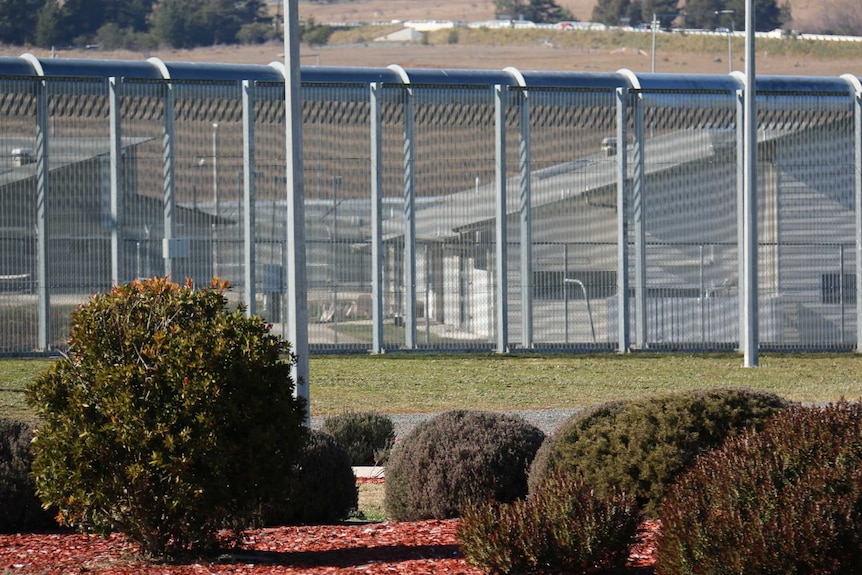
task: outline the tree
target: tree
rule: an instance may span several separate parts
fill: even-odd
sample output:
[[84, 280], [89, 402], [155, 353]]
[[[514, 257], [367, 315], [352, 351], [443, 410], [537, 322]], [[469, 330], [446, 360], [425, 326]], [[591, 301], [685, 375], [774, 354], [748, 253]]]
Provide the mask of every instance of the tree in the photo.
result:
[[[731, 15], [735, 30], [745, 30], [745, 0], [687, 0], [685, 12], [685, 27], [710, 29], [725, 25], [722, 20], [722, 11], [733, 10]], [[783, 26], [790, 18], [790, 7], [785, 3], [779, 6], [777, 0], [755, 0], [756, 31], [770, 31]]]
[[109, 7], [110, 11], [106, 16], [106, 21], [115, 24], [122, 29], [130, 29], [135, 32], [146, 32], [149, 28], [149, 17], [157, 0], [125, 0], [117, 2], [111, 2]]
[[624, 22], [634, 25], [641, 23], [643, 21], [639, 1], [632, 2], [629, 0], [599, 0], [593, 10], [592, 17], [594, 21], [603, 23], [612, 26], [617, 26]]
[[38, 14], [34, 35], [34, 40], [37, 45], [44, 48], [49, 48], [62, 42], [62, 32], [61, 13], [59, 5], [56, 0], [48, 0]]
[[265, 5], [259, 0], [162, 0], [153, 8], [152, 21], [152, 33], [174, 48], [187, 48], [217, 44], [234, 44], [239, 41], [238, 34], [245, 25], [259, 23], [271, 23], [271, 19], [266, 12]]
[[35, 33], [40, 11], [46, 4], [46, 0], [0, 0], [0, 42], [17, 45], [32, 43], [35, 39]]
[[204, 549], [214, 544], [224, 529], [232, 532], [235, 544], [265, 505], [281, 500], [307, 437], [304, 400], [294, 396], [294, 383], [290, 374], [294, 359], [287, 342], [269, 333], [270, 328], [260, 317], [247, 317], [242, 309], [228, 311], [225, 285], [214, 280], [210, 289], [196, 290], [188, 280], [184, 288], [160, 277], [114, 287], [109, 293], [98, 295], [72, 313], [69, 352], [27, 387], [27, 398], [41, 422], [32, 445], [37, 492], [45, 505], [57, 505], [60, 523], [105, 534], [119, 529], [146, 552], [157, 555]]
[[110, 10], [108, 5], [112, 3], [107, 0], [64, 0], [61, 9], [62, 34], [65, 41], [70, 43], [77, 42], [85, 42], [94, 37], [97, 31], [106, 21], [106, 13]]
[[[785, 0], [779, 7], [778, 0], [755, 0], [755, 16], [756, 20], [755, 25], [757, 31], [770, 31], [781, 27], [791, 20], [791, 10], [789, 5]], [[728, 0], [724, 8], [734, 10], [735, 15], [739, 15], [736, 20], [740, 22], [738, 29], [744, 29], [745, 0]]]
[[[711, 29], [723, 25], [721, 11], [732, 10], [733, 26], [738, 30], [744, 30], [745, 0], [686, 0], [684, 10], [680, 11], [677, 0], [598, 0], [593, 12], [592, 20], [614, 26], [626, 22], [633, 26], [645, 22], [651, 22], [653, 13], [666, 28], [680, 14], [684, 17], [683, 26], [687, 28], [698, 28]], [[758, 31], [769, 31], [780, 27], [790, 20], [790, 9], [785, 1], [780, 7], [777, 0], [755, 0], [756, 26]]]
[[523, 0], [497, 0], [495, 6], [495, 15], [499, 18], [506, 16], [512, 19], [522, 19], [533, 22], [540, 23], [551, 23], [574, 19], [572, 13], [567, 9], [561, 7], [553, 0], [529, 0], [526, 2]]
[[188, 48], [212, 43], [212, 37], [200, 15], [204, 7], [204, 0], [163, 0], [153, 9], [151, 32], [163, 42], [174, 48]]
[[640, 18], [642, 22], [651, 22], [654, 14], [662, 28], [669, 28], [680, 12], [678, 5], [678, 0], [643, 0], [641, 3], [641, 9]]

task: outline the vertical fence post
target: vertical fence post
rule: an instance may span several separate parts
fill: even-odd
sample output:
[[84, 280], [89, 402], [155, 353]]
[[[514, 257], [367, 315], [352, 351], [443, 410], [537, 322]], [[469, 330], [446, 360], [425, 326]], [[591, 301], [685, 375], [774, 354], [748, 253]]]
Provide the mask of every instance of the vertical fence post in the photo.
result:
[[301, 83], [299, 57], [299, 20], [297, 0], [284, 0], [285, 27], [284, 32], [285, 76], [285, 118], [287, 221], [287, 287], [289, 291], [288, 302], [288, 338], [292, 345], [297, 361], [292, 373], [296, 388], [296, 396], [306, 399], [306, 424], [310, 426], [310, 399], [306, 252], [304, 202], [304, 186], [302, 170], [302, 120]]
[[382, 230], [382, 191], [383, 181], [381, 95], [382, 86], [381, 82], [375, 82], [370, 84], [370, 122], [371, 156], [371, 218], [372, 264], [372, 330], [373, 334], [372, 353], [378, 354], [383, 352], [383, 253]]
[[746, 273], [744, 253], [745, 237], [744, 231], [745, 227], [745, 213], [743, 208], [745, 201], [745, 170], [744, 166], [745, 148], [745, 140], [744, 117], [745, 113], [744, 98], [744, 90], [740, 89], [735, 92], [736, 100], [736, 158], [737, 176], [736, 180], [737, 230], [738, 276], [737, 282], [738, 302], [738, 334], [739, 348], [741, 352], [745, 344], [745, 332], [746, 304], [745, 289], [746, 285], [743, 279]]
[[520, 94], [520, 141], [519, 156], [520, 178], [520, 255], [522, 342], [522, 346], [527, 349], [533, 349], [534, 345], [533, 320], [533, 281], [532, 256], [533, 249], [532, 240], [531, 188], [530, 105], [526, 88], [522, 87]]
[[37, 287], [38, 339], [37, 346], [40, 351], [50, 351], [50, 306], [49, 275], [48, 218], [48, 205], [50, 193], [48, 122], [47, 84], [43, 78], [35, 82], [37, 111], [36, 132], [36, 169], [37, 189], [36, 212], [37, 254]]
[[255, 204], [256, 200], [255, 179], [255, 116], [254, 112], [255, 98], [254, 89], [250, 81], [244, 80], [242, 84], [242, 118], [243, 140], [243, 201], [245, 208], [243, 212], [244, 262], [244, 274], [246, 313], [249, 318], [256, 314], [256, 291], [255, 287], [256, 269]]
[[645, 192], [645, 161], [644, 152], [645, 140], [644, 117], [644, 106], [642, 93], [638, 90], [632, 94], [631, 100], [633, 119], [633, 132], [632, 165], [633, 169], [632, 188], [632, 215], [634, 228], [635, 256], [635, 344], [640, 349], [644, 349], [648, 346], [647, 335], [646, 286], [646, 254], [645, 211], [646, 207]]
[[855, 96], [854, 100], [855, 108], [854, 121], [855, 125], [854, 134], [854, 158], [855, 186], [854, 203], [855, 225], [855, 265], [856, 283], [855, 287], [856, 319], [856, 344], [855, 348], [858, 354], [862, 349], [862, 85], [854, 75], [855, 85]]
[[508, 309], [507, 294], [508, 290], [507, 273], [507, 249], [506, 154], [505, 140], [506, 136], [506, 106], [507, 102], [506, 93], [507, 87], [496, 84], [494, 88], [495, 118], [495, 156], [496, 198], [495, 206], [496, 224], [496, 317], [497, 353], [505, 353], [509, 352], [508, 335]]
[[405, 348], [414, 350], [416, 343], [416, 273], [415, 248], [416, 238], [414, 157], [415, 143], [414, 108], [414, 95], [412, 89], [407, 87], [404, 94], [404, 155], [403, 159], [404, 171], [403, 175], [404, 193], [404, 293], [404, 310]]
[[173, 243], [175, 232], [174, 212], [175, 208], [174, 135], [174, 92], [171, 84], [167, 81], [164, 85], [163, 114], [163, 140], [162, 144], [163, 158], [163, 201], [164, 225], [163, 246], [164, 272], [166, 277], [173, 278]]
[[121, 88], [121, 80], [116, 77], [110, 77], [108, 82], [109, 92], [110, 126], [110, 181], [111, 241], [111, 279], [112, 285], [116, 286], [125, 280], [121, 239], [121, 219], [123, 215], [122, 204], [124, 191], [123, 167], [121, 133], [121, 110], [120, 106]]
[[755, 61], [755, 13], [753, 0], [746, 0], [746, 41], [744, 115], [745, 134], [744, 151], [744, 228], [744, 241], [745, 275], [739, 280], [745, 284], [744, 296], [745, 306], [745, 337], [743, 349], [745, 367], [757, 367], [759, 362], [758, 358], [759, 338], [758, 285], [757, 152], [756, 76]]
[[855, 289], [856, 315], [856, 342], [855, 349], [856, 353], [862, 353], [862, 83], [857, 76], [850, 74], [840, 76], [850, 85], [854, 106], [854, 180], [855, 264], [856, 284]]
[[628, 250], [627, 160], [627, 112], [629, 97], [629, 88], [617, 88], [616, 93], [617, 119], [616, 152], [617, 191], [617, 232], [618, 254], [617, 289], [618, 297], [618, 353], [626, 353], [629, 349], [629, 309]]

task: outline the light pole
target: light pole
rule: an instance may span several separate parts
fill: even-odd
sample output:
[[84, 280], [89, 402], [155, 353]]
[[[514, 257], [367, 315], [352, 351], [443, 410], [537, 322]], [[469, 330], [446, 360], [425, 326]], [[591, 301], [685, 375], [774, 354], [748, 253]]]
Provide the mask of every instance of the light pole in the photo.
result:
[[334, 275], [331, 277], [333, 294], [333, 307], [334, 311], [333, 318], [333, 322], [334, 344], [338, 345], [338, 287], [339, 259], [338, 254], [339, 250], [338, 223], [337, 209], [338, 205], [338, 191], [343, 179], [339, 176], [331, 176], [333, 200], [333, 206], [332, 210], [333, 216], [333, 242], [332, 261], [330, 267], [331, 273]]
[[219, 277], [218, 270], [218, 258], [219, 254], [218, 243], [218, 223], [220, 216], [220, 212], [218, 157], [218, 123], [212, 123], [212, 146], [213, 180], [214, 219], [211, 227], [212, 231], [212, 264], [214, 277]]
[[651, 66], [651, 72], [655, 74], [656, 68], [656, 48], [657, 40], [656, 36], [657, 30], [657, 20], [656, 15], [654, 12], [652, 15], [651, 27], [652, 33], [652, 43]]
[[214, 213], [217, 220], [220, 214], [219, 199], [219, 181], [218, 158], [219, 153], [218, 146], [218, 137], [219, 123], [212, 123], [212, 151], [213, 173], [213, 189]]
[[733, 61], [732, 44], [732, 40], [735, 30], [735, 24], [734, 17], [735, 11], [732, 9], [724, 9], [726, 10], [715, 11], [714, 13], [719, 16], [722, 15], [731, 15], [731, 25], [730, 30], [728, 33], [728, 57], [729, 73], [733, 73]]
[[[672, 19], [678, 16], [678, 13], [665, 13], [659, 14], [653, 13], [652, 16], [651, 26], [652, 36], [652, 63], [651, 70], [654, 74], [656, 71], [656, 63], [657, 41], [657, 32], [661, 24], [659, 17]], [[680, 13], [684, 15], [684, 11]]]
[[206, 159], [203, 157], [195, 156], [193, 164], [192, 190], [193, 198], [193, 209], [196, 213], [198, 209], [198, 192], [197, 188], [198, 176], [198, 169], [203, 167], [206, 163]]

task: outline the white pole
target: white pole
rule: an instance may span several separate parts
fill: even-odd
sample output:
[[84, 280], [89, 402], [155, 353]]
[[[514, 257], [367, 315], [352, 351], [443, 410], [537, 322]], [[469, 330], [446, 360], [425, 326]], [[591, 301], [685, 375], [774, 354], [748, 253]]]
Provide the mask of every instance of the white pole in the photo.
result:
[[306, 270], [305, 222], [304, 213], [304, 191], [302, 169], [302, 134], [301, 81], [300, 77], [298, 0], [284, 0], [285, 27], [284, 32], [285, 78], [286, 165], [287, 221], [287, 267], [288, 311], [288, 337], [297, 360], [292, 373], [296, 388], [296, 395], [306, 400], [306, 425], [310, 425], [309, 360]]
[[755, 66], [755, 21], [754, 0], [746, 0], [745, 29], [745, 76], [744, 113], [744, 200], [743, 205], [744, 219], [744, 265], [743, 292], [745, 317], [740, 320], [745, 322], [743, 349], [745, 367], [758, 367], [759, 326], [758, 305], [758, 272], [757, 251], [758, 247], [757, 224], [757, 122]]
[[656, 14], [653, 12], [651, 24], [652, 34], [652, 45], [651, 66], [651, 70], [654, 74], [656, 70], [656, 34], [657, 30]]

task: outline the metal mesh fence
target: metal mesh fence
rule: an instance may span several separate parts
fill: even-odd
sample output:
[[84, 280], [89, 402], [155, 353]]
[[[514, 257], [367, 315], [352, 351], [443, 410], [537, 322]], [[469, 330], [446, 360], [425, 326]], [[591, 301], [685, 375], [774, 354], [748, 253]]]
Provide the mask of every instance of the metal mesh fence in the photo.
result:
[[[307, 82], [302, 86], [304, 210], [309, 344], [315, 352], [500, 350], [735, 349], [740, 342], [740, 93], [723, 78], [710, 88], [659, 83], [595, 85], [589, 75], [571, 74], [564, 87], [555, 76], [545, 85], [490, 85], [483, 81], [436, 84], [361, 81], [334, 71], [330, 82]], [[286, 337], [288, 249], [284, 86], [281, 82], [222, 80], [66, 77], [32, 78], [0, 74], [0, 116], [5, 129], [0, 141], [0, 354], [48, 353], [64, 349], [73, 308], [114, 284], [157, 275], [208, 285], [214, 276], [232, 283], [231, 303], [249, 306]], [[761, 347], [781, 349], [850, 349], [856, 345], [859, 313], [857, 274], [859, 167], [858, 103], [851, 90], [810, 90], [810, 79], [795, 90], [765, 90], [758, 95], [758, 286]]]

